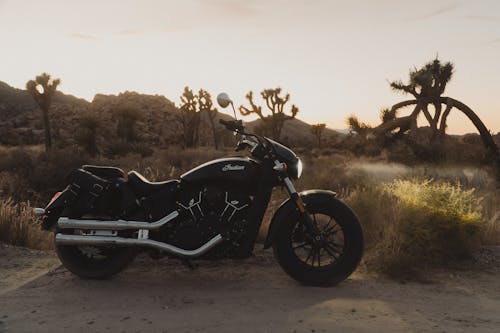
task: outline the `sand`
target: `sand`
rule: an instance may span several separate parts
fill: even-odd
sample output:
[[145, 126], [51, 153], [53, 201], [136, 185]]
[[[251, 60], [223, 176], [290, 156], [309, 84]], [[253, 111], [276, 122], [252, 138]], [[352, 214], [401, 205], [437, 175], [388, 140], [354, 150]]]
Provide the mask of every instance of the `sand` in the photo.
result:
[[472, 332], [500, 332], [500, 259], [490, 253], [482, 264], [460, 269], [438, 271], [432, 274], [430, 283], [404, 283], [358, 271], [350, 278], [336, 287], [325, 288], [305, 287], [290, 279], [275, 262], [270, 251], [258, 251], [256, 256], [245, 261], [198, 262], [199, 267], [193, 271], [172, 259], [153, 260], [143, 254], [126, 270], [112, 279], [101, 281], [83, 280], [68, 272], [61, 266], [53, 253], [1, 245], [0, 253], [0, 332]]

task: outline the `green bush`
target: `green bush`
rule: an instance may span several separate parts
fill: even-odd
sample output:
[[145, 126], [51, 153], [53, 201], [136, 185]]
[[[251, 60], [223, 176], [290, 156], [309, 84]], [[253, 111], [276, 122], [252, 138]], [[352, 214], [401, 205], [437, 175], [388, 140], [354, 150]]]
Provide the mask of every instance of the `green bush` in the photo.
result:
[[482, 218], [479, 204], [473, 190], [464, 190], [461, 186], [448, 183], [438, 183], [426, 180], [396, 180], [371, 189], [354, 193], [347, 199], [360, 216], [366, 230], [369, 253], [366, 261], [370, 267], [393, 276], [410, 278], [419, 276], [422, 270], [443, 265], [470, 256], [479, 243]]

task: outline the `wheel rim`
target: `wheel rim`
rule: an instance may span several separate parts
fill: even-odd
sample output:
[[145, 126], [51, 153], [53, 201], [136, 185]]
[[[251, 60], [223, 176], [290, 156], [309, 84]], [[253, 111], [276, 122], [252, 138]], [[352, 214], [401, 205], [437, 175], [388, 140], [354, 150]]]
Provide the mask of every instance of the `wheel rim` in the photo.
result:
[[[83, 246], [75, 246], [76, 249], [80, 254], [84, 260], [91, 262], [101, 262], [107, 260], [114, 255], [117, 250], [116, 246], [111, 246], [107, 245], [103, 246], [81, 245]], [[72, 230], [73, 234], [81, 235], [85, 235], [89, 233], [85, 230], [76, 229]]]
[[78, 251], [83, 255], [86, 259], [94, 261], [103, 261], [108, 259], [112, 253], [114, 249], [110, 248], [93, 246], [77, 246]]
[[316, 242], [308, 232], [302, 223], [296, 223], [290, 237], [290, 245], [293, 252], [298, 259], [303, 263], [311, 267], [320, 268], [333, 265], [338, 262], [344, 253], [345, 245], [344, 233], [341, 226], [337, 223], [333, 217], [319, 213], [311, 214], [313, 222], [320, 231], [322, 238], [322, 242]]

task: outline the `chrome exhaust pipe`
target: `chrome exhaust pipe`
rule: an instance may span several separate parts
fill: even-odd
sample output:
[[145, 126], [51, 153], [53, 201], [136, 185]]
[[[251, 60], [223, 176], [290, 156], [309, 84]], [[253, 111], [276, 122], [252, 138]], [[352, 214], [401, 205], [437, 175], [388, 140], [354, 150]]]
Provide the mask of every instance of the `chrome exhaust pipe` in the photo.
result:
[[174, 211], [157, 221], [153, 222], [132, 221], [120, 220], [109, 221], [99, 220], [72, 219], [65, 217], [59, 218], [57, 223], [59, 228], [64, 229], [105, 229], [118, 230], [137, 229], [141, 229], [150, 230], [157, 229], [169, 222], [175, 218], [179, 215], [178, 211]]
[[32, 210], [34, 216], [39, 217], [44, 215], [45, 213], [45, 209], [41, 208], [33, 208], [33, 212]]
[[167, 252], [184, 257], [190, 258], [199, 256], [205, 253], [223, 241], [223, 237], [219, 234], [197, 249], [191, 250], [187, 250], [165, 243], [149, 239], [141, 239], [105, 236], [92, 236], [74, 235], [57, 233], [55, 239], [56, 244], [61, 245], [93, 246], [111, 245], [120, 246], [143, 246], [152, 248]]

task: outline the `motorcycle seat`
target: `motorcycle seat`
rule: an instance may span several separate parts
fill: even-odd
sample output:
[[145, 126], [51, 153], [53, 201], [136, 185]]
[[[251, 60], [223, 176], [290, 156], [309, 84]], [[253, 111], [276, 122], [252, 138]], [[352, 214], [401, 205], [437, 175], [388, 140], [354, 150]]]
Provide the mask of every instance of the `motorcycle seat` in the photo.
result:
[[175, 180], [171, 180], [162, 182], [151, 182], [144, 177], [144, 176], [139, 173], [135, 171], [130, 171], [128, 174], [128, 181], [131, 186], [132, 190], [139, 196], [147, 196], [154, 192], [162, 190], [169, 190], [173, 191], [177, 188], [179, 181]]
[[81, 168], [84, 170], [89, 172], [99, 177], [107, 179], [112, 178], [125, 178], [125, 174], [123, 170], [119, 168], [113, 167], [102, 166], [90, 165], [83, 165]]

